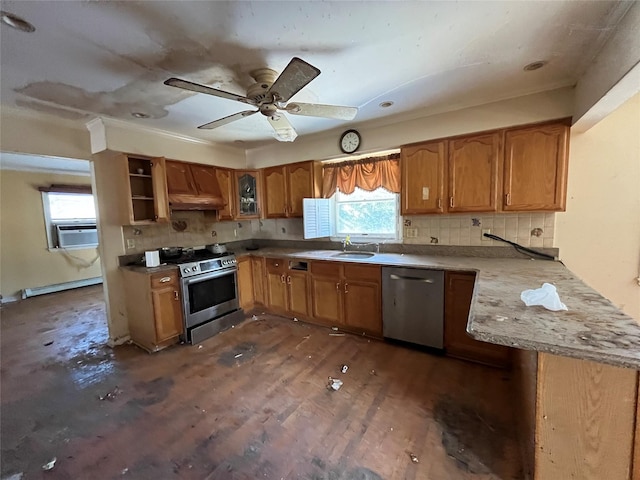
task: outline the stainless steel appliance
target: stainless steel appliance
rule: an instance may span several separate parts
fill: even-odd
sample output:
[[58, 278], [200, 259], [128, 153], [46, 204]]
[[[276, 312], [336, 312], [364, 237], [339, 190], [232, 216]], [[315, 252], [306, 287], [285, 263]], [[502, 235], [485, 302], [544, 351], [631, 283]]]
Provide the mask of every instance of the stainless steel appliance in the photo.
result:
[[243, 320], [244, 314], [239, 307], [237, 285], [237, 269], [235, 256], [231, 253], [214, 253], [204, 249], [197, 250], [187, 250], [183, 256], [170, 262], [178, 265], [181, 278], [181, 287], [185, 333], [184, 338], [188, 343], [196, 344]]
[[384, 337], [439, 349], [443, 349], [444, 325], [444, 271], [394, 267], [382, 267], [383, 313], [383, 333]]

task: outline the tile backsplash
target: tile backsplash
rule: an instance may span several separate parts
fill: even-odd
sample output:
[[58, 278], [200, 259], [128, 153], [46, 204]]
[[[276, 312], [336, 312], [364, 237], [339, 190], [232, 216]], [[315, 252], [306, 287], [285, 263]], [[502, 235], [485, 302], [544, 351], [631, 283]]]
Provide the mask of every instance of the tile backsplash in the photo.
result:
[[504, 214], [448, 215], [414, 216], [403, 216], [404, 228], [404, 244], [428, 244], [474, 246], [483, 246], [504, 245], [503, 242], [487, 239], [483, 240], [482, 231], [488, 229], [490, 233], [520, 244], [527, 247], [554, 247], [555, 213], [508, 213]]
[[[447, 215], [409, 216], [403, 217], [403, 244], [430, 244], [464, 246], [505, 246], [502, 242], [491, 240], [482, 240], [482, 231], [487, 228], [493, 234], [528, 247], [554, 247], [555, 213], [514, 213], [507, 214]], [[217, 222], [213, 214], [195, 211], [174, 213], [169, 224], [164, 224], [134, 227], [128, 226], [123, 227], [125, 246], [129, 240], [133, 241], [135, 247], [126, 249], [127, 253], [135, 253], [167, 246], [181, 246], [185, 247], [252, 239], [303, 240], [303, 219], [272, 219]]]

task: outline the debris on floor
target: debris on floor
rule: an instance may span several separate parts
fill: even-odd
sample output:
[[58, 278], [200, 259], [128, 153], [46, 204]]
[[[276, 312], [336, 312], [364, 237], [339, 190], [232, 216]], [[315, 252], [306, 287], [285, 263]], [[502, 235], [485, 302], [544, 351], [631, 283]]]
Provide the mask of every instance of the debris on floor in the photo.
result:
[[49, 471], [53, 469], [57, 460], [56, 456], [55, 458], [54, 456], [53, 459], [47, 463], [43, 465], [42, 466], [42, 470], [47, 471]]
[[348, 370], [349, 366], [345, 364], [341, 366], [341, 371], [344, 375]]
[[335, 331], [339, 331], [339, 328], [334, 326], [335, 327], [331, 327], [332, 330]]
[[55, 342], [53, 341], [49, 341], [45, 343], [44, 342], [43, 346], [49, 346], [53, 344]]
[[333, 377], [329, 377], [328, 379], [329, 381], [327, 385], [327, 389], [332, 389], [335, 391], [339, 390], [343, 384], [342, 380], [331, 378]]
[[343, 333], [329, 333], [329, 336], [342, 337], [346, 335]]
[[375, 370], [373, 368], [370, 372], [370, 374], [376, 376], [377, 374]]
[[296, 322], [300, 321], [295, 317], [293, 317], [293, 321]]
[[413, 463], [419, 463], [419, 459], [418, 458], [415, 454], [411, 453], [409, 453], [410, 458]]
[[121, 391], [117, 385], [115, 388], [105, 394], [98, 397], [100, 401], [108, 400], [112, 400], [116, 398], [121, 392]]
[[258, 318], [255, 314], [253, 315], [252, 316], [252, 320], [254, 320], [254, 321], [258, 320]]
[[124, 468], [121, 472], [121, 475], [125, 475], [127, 474], [129, 469], [128, 468]]
[[202, 349], [203, 347], [204, 346], [200, 345], [199, 344], [198, 349]]
[[236, 354], [234, 358], [237, 358], [235, 359], [242, 357], [243, 355], [243, 353], [240, 353]]
[[6, 477], [2, 480], [22, 480], [24, 475], [23, 472], [19, 472], [21, 473], [12, 474], [11, 476], [7, 477]]

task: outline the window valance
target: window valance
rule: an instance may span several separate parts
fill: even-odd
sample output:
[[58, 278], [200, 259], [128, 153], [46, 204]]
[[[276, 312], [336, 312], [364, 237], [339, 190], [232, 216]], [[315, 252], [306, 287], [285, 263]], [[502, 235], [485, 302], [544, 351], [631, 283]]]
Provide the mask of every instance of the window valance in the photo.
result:
[[380, 187], [394, 193], [400, 193], [400, 175], [399, 152], [385, 156], [371, 157], [354, 161], [350, 161], [327, 165], [323, 167], [323, 186], [322, 193], [324, 198], [329, 198], [339, 189], [341, 193], [349, 194], [353, 193], [356, 187], [366, 191], [373, 191]]

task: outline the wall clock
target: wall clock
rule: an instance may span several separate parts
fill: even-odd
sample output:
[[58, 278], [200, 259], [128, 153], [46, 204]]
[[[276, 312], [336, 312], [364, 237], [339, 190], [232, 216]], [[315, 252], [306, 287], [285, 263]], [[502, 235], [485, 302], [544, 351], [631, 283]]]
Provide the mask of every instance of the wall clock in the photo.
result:
[[343, 153], [347, 153], [349, 154], [355, 152], [359, 147], [361, 142], [361, 138], [359, 132], [355, 130], [346, 130], [342, 135], [340, 139], [340, 147]]

